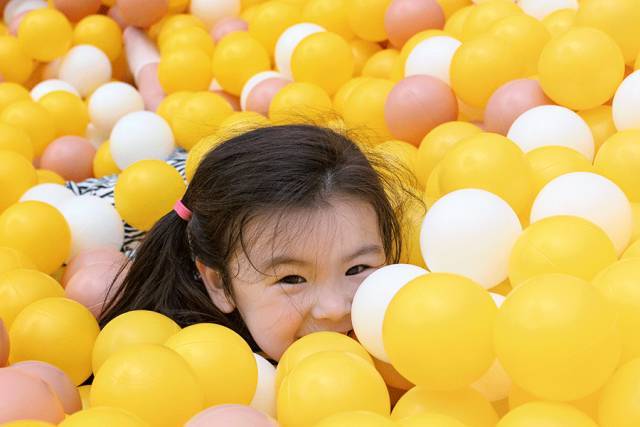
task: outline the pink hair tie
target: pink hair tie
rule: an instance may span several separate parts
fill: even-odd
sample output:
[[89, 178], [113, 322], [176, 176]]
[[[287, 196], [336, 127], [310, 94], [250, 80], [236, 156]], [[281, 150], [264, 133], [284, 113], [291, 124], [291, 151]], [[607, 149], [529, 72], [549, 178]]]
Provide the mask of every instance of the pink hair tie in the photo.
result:
[[190, 220], [192, 216], [192, 212], [185, 206], [181, 200], [178, 200], [174, 205], [173, 209], [178, 215], [181, 218], [185, 221], [189, 221]]

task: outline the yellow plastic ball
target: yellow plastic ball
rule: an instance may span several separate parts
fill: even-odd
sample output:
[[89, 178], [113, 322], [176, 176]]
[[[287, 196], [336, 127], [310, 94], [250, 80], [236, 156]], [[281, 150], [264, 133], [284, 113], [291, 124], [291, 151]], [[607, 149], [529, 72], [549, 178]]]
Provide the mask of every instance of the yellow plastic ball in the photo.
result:
[[249, 405], [256, 391], [258, 376], [256, 360], [250, 347], [242, 337], [230, 329], [223, 326], [209, 323], [204, 323], [186, 327], [166, 341], [165, 345], [183, 357], [192, 370], [205, 392], [205, 407], [223, 404], [240, 404]]
[[166, 340], [180, 331], [180, 327], [171, 319], [159, 313], [145, 310], [133, 310], [118, 316], [109, 322], [100, 332], [95, 342], [92, 358], [93, 371], [98, 372], [102, 365], [114, 354], [130, 346], [138, 344], [163, 344]]
[[161, 53], [188, 48], [196, 48], [200, 49], [209, 56], [212, 57], [215, 49], [213, 40], [209, 33], [204, 29], [198, 26], [187, 26], [189, 27], [180, 28], [170, 33], [163, 39], [163, 42], [160, 46]]
[[391, 2], [391, 0], [350, 0], [347, 4], [347, 15], [349, 24], [351, 29], [356, 36], [362, 39], [370, 41], [378, 42], [386, 40], [387, 36], [384, 25], [384, 18], [386, 10]]
[[340, 36], [330, 32], [319, 32], [306, 37], [298, 44], [293, 53], [291, 60], [292, 73], [295, 81], [312, 83], [324, 89], [329, 95], [333, 95], [337, 90], [353, 76], [355, 66], [351, 46]]
[[595, 168], [598, 173], [610, 179], [623, 190], [631, 202], [640, 202], [640, 146], [638, 146], [640, 135], [640, 130], [627, 130], [616, 133], [605, 141], [598, 152], [594, 161]]
[[598, 427], [596, 423], [585, 414], [572, 406], [564, 403], [538, 402], [532, 402], [521, 406], [511, 411], [504, 417], [499, 422], [495, 427], [528, 427], [533, 426], [558, 427]]
[[84, 136], [86, 133], [86, 129], [89, 123], [89, 115], [87, 105], [77, 96], [71, 93], [64, 91], [58, 91], [47, 94], [37, 102], [46, 109], [51, 115], [55, 122], [57, 130], [57, 136], [75, 135]]
[[426, 427], [430, 426], [445, 427], [467, 427], [456, 419], [448, 416], [437, 414], [430, 414], [424, 413], [422, 414], [418, 414], [401, 419], [397, 421], [396, 425], [400, 427]]
[[18, 39], [12, 36], [0, 36], [0, 72], [5, 80], [9, 82], [24, 83], [30, 78], [35, 66], [34, 61], [30, 58], [20, 45]]
[[102, 50], [107, 56], [112, 61], [116, 60], [121, 54], [123, 50], [123, 42], [122, 31], [116, 22], [108, 16], [102, 15], [91, 15], [84, 18], [77, 23], [73, 32], [73, 41], [74, 45], [87, 44], [92, 45]]
[[96, 407], [82, 410], [72, 414], [59, 424], [59, 427], [100, 427], [104, 426], [131, 427], [146, 427], [149, 425], [138, 417], [123, 409], [112, 407]]
[[55, 424], [48, 423], [48, 422], [32, 420], [19, 420], [1, 424], [4, 427], [55, 427]]
[[446, 154], [456, 143], [470, 136], [480, 133], [481, 129], [471, 123], [458, 121], [443, 123], [433, 129], [425, 136], [420, 144], [418, 151], [418, 157], [417, 161], [419, 165], [418, 171], [420, 180], [426, 183], [431, 173]]
[[37, 184], [37, 177], [34, 166], [22, 155], [16, 152], [2, 149], [0, 152], [0, 185], [2, 189], [0, 193], [0, 213], [17, 202], [24, 192], [33, 186]]
[[347, 8], [348, 0], [308, 0], [304, 6], [302, 12], [302, 21], [318, 24], [327, 30], [338, 34], [347, 40], [351, 40], [355, 36], [349, 25], [347, 13]]
[[15, 204], [5, 210], [0, 216], [0, 246], [11, 247], [20, 251], [32, 260], [41, 271], [48, 274], [52, 273], [58, 269], [69, 256], [71, 245], [71, 235], [69, 227], [65, 219], [57, 209], [48, 204], [35, 201], [29, 201]]
[[442, 8], [446, 18], [448, 20], [458, 11], [471, 5], [473, 1], [469, 0], [437, 0], [438, 3]]
[[457, 49], [452, 59], [450, 71], [452, 88], [461, 100], [473, 107], [484, 107], [493, 93], [506, 82], [525, 76], [525, 61], [523, 52], [519, 51], [510, 43], [499, 37], [488, 35], [475, 38], [465, 42]]
[[92, 407], [105, 406], [120, 408], [132, 413], [150, 425], [161, 427], [172, 427], [185, 424], [190, 418], [204, 408], [204, 391], [186, 361], [171, 349], [158, 344], [141, 344], [126, 348], [110, 357], [96, 374], [91, 388], [90, 401]]
[[58, 174], [52, 171], [44, 169], [37, 169], [36, 172], [38, 179], [38, 184], [49, 183], [53, 183], [57, 184], [64, 185], [66, 181]]
[[413, 280], [403, 287], [394, 297], [387, 309], [383, 326], [383, 342], [392, 364], [401, 375], [413, 383], [434, 390], [455, 390], [467, 386], [480, 378], [493, 362], [492, 333], [493, 320], [496, 314], [496, 307], [489, 293], [476, 283], [461, 276], [443, 273], [432, 273]]
[[19, 269], [13, 269], [0, 274], [0, 317], [4, 322], [8, 330], [15, 318], [22, 310], [30, 304], [41, 299], [52, 297], [64, 297], [64, 291], [60, 284], [50, 276], [39, 271], [35, 270], [21, 268]]
[[186, 49], [171, 51], [161, 56], [158, 68], [158, 77], [161, 85], [164, 91], [169, 94], [178, 91], [188, 90], [201, 91], [207, 90], [212, 80], [211, 63], [211, 58], [201, 50], [197, 48]]
[[531, 168], [535, 185], [535, 193], [537, 194], [548, 182], [561, 175], [573, 172], [595, 172], [592, 164], [587, 160], [585, 156], [574, 150], [563, 146], [543, 146], [526, 153], [525, 156]]
[[82, 410], [85, 411], [90, 408], [90, 401], [89, 403], [91, 385], [85, 385], [77, 387], [78, 393], [79, 393], [82, 405]]
[[51, 61], [65, 54], [71, 46], [73, 35], [73, 30], [71, 24], [64, 14], [55, 9], [49, 8], [42, 8], [28, 12], [22, 20], [18, 29], [18, 39], [23, 49], [29, 56], [38, 61], [47, 62]]
[[511, 0], [487, 0], [471, 8], [464, 21], [462, 36], [462, 41], [469, 41], [485, 34], [493, 24], [506, 17], [523, 14], [523, 10]]
[[185, 175], [188, 183], [191, 181], [201, 161], [207, 153], [218, 145], [224, 141], [216, 135], [212, 135], [212, 136], [204, 138], [199, 142], [189, 151], [185, 167]]
[[[406, 205], [401, 219], [402, 243], [403, 243], [400, 255], [400, 263], [404, 263], [419, 266], [426, 269], [426, 264], [422, 255], [420, 245], [420, 232], [426, 211], [425, 206], [415, 200]], [[419, 193], [419, 190], [413, 193]]]
[[623, 55], [613, 39], [604, 32], [591, 28], [574, 28], [564, 34], [553, 39], [545, 46], [540, 56], [538, 67], [540, 83], [546, 95], [555, 102], [571, 109], [580, 110], [594, 108], [606, 102], [611, 98], [622, 81], [625, 68]]
[[426, 182], [419, 180], [418, 171], [419, 173], [418, 152], [417, 147], [404, 141], [396, 140], [391, 140], [377, 145], [373, 148], [373, 152], [378, 154], [388, 162], [392, 164], [398, 165], [399, 170], [404, 173], [409, 172], [411, 180], [415, 180], [419, 187], [420, 188], [424, 188]]
[[440, 163], [439, 184], [440, 193], [444, 195], [456, 190], [467, 188], [477, 188], [486, 190], [495, 194], [507, 201], [517, 214], [522, 218], [526, 217], [532, 203], [534, 194], [534, 182], [530, 167], [523, 153], [517, 145], [501, 135], [483, 132], [468, 137], [451, 148]]
[[344, 108], [348, 98], [352, 95], [352, 94], [357, 86], [371, 79], [366, 77], [357, 77], [350, 80], [342, 86], [336, 93], [333, 97], [333, 107], [336, 112], [342, 116], [344, 115]]
[[328, 94], [320, 87], [311, 83], [299, 82], [295, 82], [289, 84], [281, 89], [272, 99], [269, 109], [269, 118], [276, 124], [283, 124], [309, 121], [314, 122], [321, 122], [331, 113], [332, 107], [332, 101]]
[[295, 24], [300, 22], [301, 16], [301, 11], [299, 7], [280, 0], [271, 0], [259, 5], [248, 21], [249, 34], [261, 43], [271, 57], [273, 57], [276, 43], [281, 34], [288, 28]]
[[2, 122], [24, 130], [29, 136], [33, 145], [35, 156], [41, 156], [46, 147], [56, 136], [57, 127], [53, 117], [44, 107], [36, 102], [29, 100], [24, 100], [13, 103], [4, 109], [0, 115], [0, 122]]
[[348, 128], [363, 130], [371, 133], [370, 137], [372, 141], [379, 142], [383, 142], [387, 140], [393, 139], [385, 121], [384, 114], [384, 108], [387, 97], [394, 85], [393, 81], [381, 79], [367, 79], [361, 84], [353, 88], [353, 91], [345, 101], [343, 109], [343, 118]]
[[190, 14], [177, 14], [168, 17], [163, 23], [161, 28], [158, 34], [157, 41], [158, 46], [162, 46], [166, 38], [168, 38], [172, 33], [181, 29], [194, 26], [199, 27], [204, 30], [207, 30], [207, 27], [201, 19], [194, 15]]
[[15, 318], [10, 331], [11, 345], [11, 352], [10, 357], [11, 363], [28, 360], [39, 360], [52, 364], [64, 371], [76, 385], [83, 383], [91, 374], [91, 353], [99, 329], [96, 319], [90, 311], [78, 302], [65, 298], [56, 297], [41, 299], [24, 308]]
[[186, 10], [186, 9], [189, 5], [189, 0], [169, 0], [168, 3], [169, 9], [169, 13], [180, 13]]
[[362, 75], [368, 77], [387, 79], [391, 78], [393, 68], [396, 62], [400, 60], [400, 52], [395, 49], [386, 49], [373, 54], [365, 64], [362, 70]]
[[234, 32], [224, 37], [220, 42], [216, 48], [213, 57], [213, 74], [219, 84], [225, 91], [237, 96], [241, 94], [243, 86], [251, 77], [260, 72], [265, 71], [270, 69], [270, 58], [268, 53], [259, 41], [246, 32]]
[[210, 92], [199, 92], [183, 99], [182, 102], [176, 104], [171, 116], [171, 125], [178, 145], [189, 151], [203, 138], [213, 134], [217, 131], [222, 121], [231, 115], [233, 110], [227, 101], [217, 94]]
[[546, 16], [542, 21], [552, 37], [556, 37], [565, 33], [573, 26], [577, 12], [575, 9], [560, 9]]
[[350, 412], [342, 412], [328, 417], [313, 425], [315, 427], [349, 427], [356, 426], [379, 427], [393, 427], [397, 425], [386, 416], [366, 411], [354, 411]]
[[347, 352], [326, 351], [309, 356], [299, 363], [286, 377], [278, 389], [277, 400], [277, 411], [279, 422], [286, 426], [302, 426], [311, 425], [329, 416], [342, 412], [364, 410], [387, 416], [390, 409], [389, 395], [383, 379], [373, 366], [362, 358]]
[[397, 403], [392, 412], [392, 419], [399, 421], [403, 419], [421, 414], [436, 414], [454, 418], [465, 426], [484, 427], [494, 427], [498, 420], [498, 416], [489, 402], [478, 391], [468, 388], [464, 388], [454, 391], [431, 391], [419, 386], [416, 386], [403, 395]]
[[598, 416], [600, 426], [605, 427], [636, 427], [640, 422], [640, 407], [638, 404], [638, 397], [640, 394], [640, 359], [635, 359], [621, 366], [603, 389], [601, 398], [599, 403]]
[[449, 16], [445, 23], [444, 31], [450, 35], [458, 39], [462, 40], [464, 33], [464, 26], [465, 22], [469, 15], [475, 8], [475, 6], [468, 5], [459, 9]]
[[520, 236], [513, 247], [509, 263], [509, 280], [515, 288], [525, 281], [536, 276], [549, 273], [560, 273], [573, 276], [589, 281], [598, 273], [616, 260], [616, 253], [612, 243], [604, 231], [589, 221], [575, 216], [553, 216], [531, 224]]
[[515, 384], [543, 400], [570, 401], [586, 397], [601, 388], [617, 367], [621, 352], [620, 336], [616, 328], [616, 318], [613, 308], [605, 298], [593, 285], [579, 278], [561, 274], [545, 274], [531, 278], [509, 295], [502, 305], [496, 317], [494, 343], [498, 359]]
[[96, 178], [100, 178], [106, 176], [118, 174], [121, 171], [113, 159], [110, 149], [110, 141], [105, 141], [97, 150], [93, 160], [93, 173]]
[[163, 161], [157, 160], [143, 160], [135, 163], [122, 171], [114, 188], [114, 195], [115, 207], [123, 220], [139, 230], [148, 231], [158, 220], [171, 211], [175, 202], [181, 198], [186, 190], [185, 182], [176, 169]]
[[637, 24], [640, 19], [640, 3], [633, 0], [617, 0], [613, 2], [605, 0], [582, 0], [575, 19], [575, 25], [596, 28], [605, 32], [613, 38], [620, 48], [627, 64], [631, 65], [636, 58], [640, 49], [640, 29]]
[[[18, 101], [25, 100], [32, 100], [29, 91], [23, 86], [19, 84], [11, 82], [2, 82], [0, 85], [0, 113], [8, 106], [13, 103]], [[7, 78], [3, 71], [3, 77]], [[0, 36], [0, 42], [2, 39]]]
[[381, 51], [383, 49], [379, 44], [355, 38], [350, 43], [354, 61], [354, 76], [360, 76], [364, 67], [369, 59], [375, 54]]
[[622, 339], [622, 354], [621, 361], [625, 362], [640, 357], [640, 292], [637, 286], [640, 275], [640, 258], [629, 258], [614, 263], [601, 272], [594, 278], [593, 283], [614, 306], [618, 317], [618, 326]]
[[4, 246], [0, 246], [0, 274], [17, 269], [35, 269], [36, 267], [32, 260], [31, 260], [22, 252], [13, 248]]
[[630, 245], [625, 251], [622, 256], [621, 259], [635, 258], [640, 258], [640, 241], [636, 241]]
[[278, 389], [285, 377], [297, 366], [304, 360], [311, 355], [327, 351], [336, 352], [345, 352], [353, 354], [361, 358], [369, 363], [373, 366], [373, 362], [370, 355], [367, 352], [357, 341], [345, 335], [339, 333], [326, 331], [309, 334], [297, 340], [290, 346], [287, 349], [280, 359], [277, 366], [276, 377], [276, 389]]
[[33, 145], [27, 133], [21, 129], [4, 123], [0, 123], [0, 150], [5, 150], [12, 151], [21, 155], [28, 161], [31, 162], [34, 156], [33, 149]]
[[487, 32], [511, 44], [515, 49], [524, 54], [525, 68], [524, 75], [533, 75], [537, 73], [538, 59], [543, 49], [550, 39], [551, 35], [544, 25], [538, 20], [528, 15], [519, 14], [506, 17], [493, 24]]
[[596, 153], [607, 139], [617, 132], [613, 119], [612, 112], [612, 107], [608, 105], [602, 105], [592, 109], [580, 111], [578, 113], [585, 121], [591, 130], [594, 138], [595, 148]]
[[176, 113], [186, 100], [190, 98], [190, 97], [197, 92], [185, 91], [179, 91], [168, 95], [164, 98], [158, 106], [156, 112], [159, 115], [164, 118], [167, 123], [171, 124], [173, 118]]
[[[597, 420], [597, 408], [601, 393], [598, 391], [581, 399], [573, 401], [565, 402], [586, 414], [594, 420]], [[511, 410], [530, 402], [535, 402], [540, 399], [522, 389], [515, 384], [512, 384], [508, 399], [508, 403]]]

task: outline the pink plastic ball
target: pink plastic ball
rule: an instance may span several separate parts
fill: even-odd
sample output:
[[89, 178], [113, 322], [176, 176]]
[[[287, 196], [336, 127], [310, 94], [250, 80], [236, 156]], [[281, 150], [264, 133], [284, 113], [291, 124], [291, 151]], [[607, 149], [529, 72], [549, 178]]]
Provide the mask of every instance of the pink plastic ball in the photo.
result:
[[239, 18], [233, 17], [229, 17], [222, 19], [215, 24], [211, 31], [211, 36], [217, 44], [224, 36], [234, 32], [248, 31], [248, 23], [244, 20]]
[[[118, 276], [120, 266], [112, 263], [101, 263], [89, 265], [83, 268], [74, 274], [67, 284], [65, 291], [65, 296], [70, 299], [74, 300], [87, 307], [97, 319], [101, 316], [106, 300], [107, 296], [112, 297], [121, 284], [127, 272], [126, 270]], [[116, 276], [118, 280], [114, 283]]]
[[66, 286], [69, 281], [73, 276], [77, 272], [85, 267], [95, 264], [108, 263], [106, 264], [122, 265], [127, 259], [125, 255], [113, 247], [108, 246], [108, 247], [97, 248], [81, 252], [70, 261], [62, 278], [62, 285]]
[[95, 147], [86, 139], [78, 136], [63, 136], [55, 140], [47, 146], [41, 158], [40, 163], [40, 168], [51, 170], [57, 173], [67, 180], [80, 182], [93, 176], [93, 161], [96, 151]]
[[271, 102], [273, 98], [280, 90], [291, 82], [287, 79], [274, 77], [266, 79], [256, 85], [251, 91], [247, 97], [246, 104], [246, 110], [256, 112], [266, 116], [268, 116], [269, 108]]
[[23, 361], [12, 365], [11, 369], [17, 369], [40, 378], [49, 385], [61, 403], [65, 414], [72, 414], [82, 409], [82, 407], [80, 395], [75, 385], [63, 371], [53, 365], [40, 361]]
[[68, 19], [72, 21], [78, 21], [89, 15], [97, 13], [101, 5], [101, 0], [54, 0], [53, 2], [56, 9], [57, 9], [67, 16]]
[[278, 423], [270, 417], [259, 411], [248, 406], [233, 404], [227, 404], [208, 408], [192, 417], [185, 425], [185, 427], [231, 426], [238, 427], [277, 427]]
[[445, 15], [442, 8], [436, 0], [393, 0], [385, 12], [384, 21], [384, 26], [390, 40], [393, 45], [400, 48], [405, 44], [408, 39], [419, 32], [429, 29], [443, 29], [445, 21]]
[[389, 94], [385, 104], [384, 113], [387, 125], [392, 135], [396, 138], [418, 146], [426, 134], [438, 125], [450, 121], [456, 120], [458, 109], [456, 97], [451, 88], [445, 83], [434, 77], [423, 75], [414, 75], [406, 78], [397, 83]]
[[116, 0], [116, 5], [125, 22], [129, 25], [144, 28], [146, 28], [161, 20], [168, 12], [168, 0]]
[[496, 90], [490, 98], [486, 107], [484, 115], [484, 121], [487, 131], [507, 135], [509, 129], [515, 120], [523, 113], [532, 108], [542, 105], [554, 104], [544, 93], [538, 81], [531, 79], [518, 79], [506, 83]]
[[107, 15], [115, 21], [120, 27], [123, 32], [127, 27], [128, 25], [125, 19], [117, 5], [113, 5], [109, 10], [107, 14]]
[[63, 420], [64, 414], [62, 405], [49, 385], [40, 378], [17, 369], [9, 367], [0, 369], [0, 424], [11, 421], [23, 419], [28, 419], [44, 421], [56, 424]]
[[150, 63], [143, 66], [138, 73], [136, 77], [137, 84], [140, 94], [144, 100], [145, 108], [150, 111], [156, 111], [158, 106], [166, 96], [158, 77], [158, 63]]

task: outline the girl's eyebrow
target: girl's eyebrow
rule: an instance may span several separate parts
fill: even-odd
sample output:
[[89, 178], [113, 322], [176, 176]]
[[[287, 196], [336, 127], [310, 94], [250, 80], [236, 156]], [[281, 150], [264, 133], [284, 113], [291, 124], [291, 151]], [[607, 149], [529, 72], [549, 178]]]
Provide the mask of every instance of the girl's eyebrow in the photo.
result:
[[[294, 258], [286, 254], [282, 254], [271, 258], [272, 259], [261, 268], [262, 271], [275, 268], [277, 266], [286, 264], [290, 265], [307, 266], [311, 264], [310, 262]], [[366, 244], [351, 254], [343, 258], [342, 262], [346, 263], [360, 256], [366, 255], [384, 253], [383, 248], [378, 244]]]

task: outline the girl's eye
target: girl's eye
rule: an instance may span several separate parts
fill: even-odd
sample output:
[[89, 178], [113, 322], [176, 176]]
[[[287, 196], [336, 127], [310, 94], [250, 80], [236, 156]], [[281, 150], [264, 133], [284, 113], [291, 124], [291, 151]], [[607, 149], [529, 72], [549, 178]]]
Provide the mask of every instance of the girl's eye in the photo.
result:
[[346, 273], [347, 276], [356, 275], [361, 273], [371, 267], [367, 266], [368, 265], [356, 265], [358, 266], [351, 267]]
[[277, 282], [281, 283], [295, 285], [304, 283], [306, 281], [303, 277], [296, 275], [291, 275], [284, 277]]

